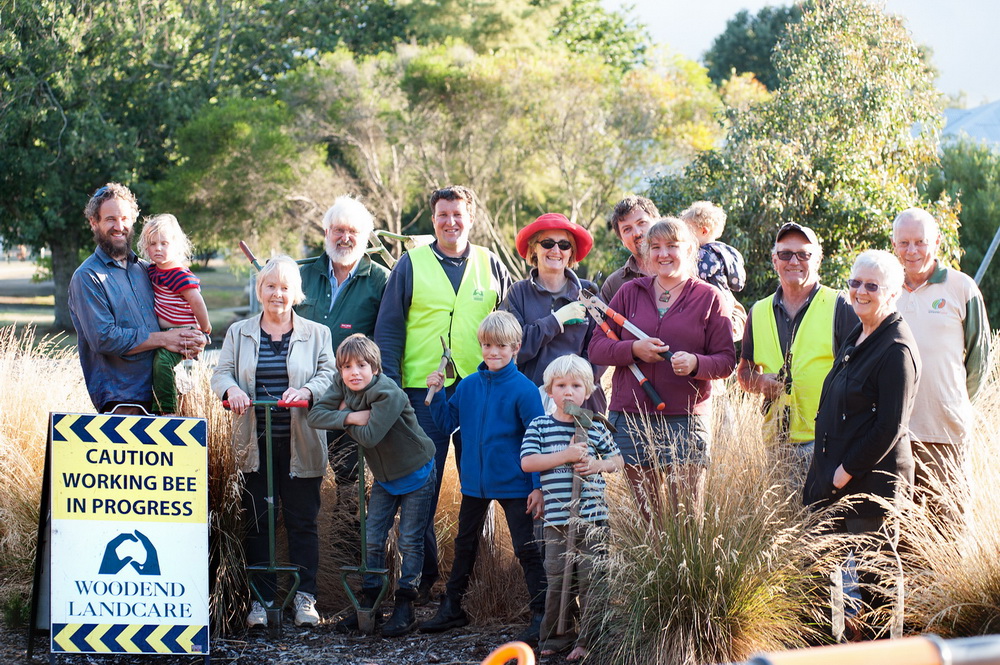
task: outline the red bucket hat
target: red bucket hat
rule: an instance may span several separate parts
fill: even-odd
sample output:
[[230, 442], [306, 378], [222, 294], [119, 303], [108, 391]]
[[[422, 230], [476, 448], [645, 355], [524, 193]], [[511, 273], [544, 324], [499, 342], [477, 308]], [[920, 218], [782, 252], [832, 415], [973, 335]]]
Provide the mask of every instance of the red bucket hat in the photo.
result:
[[547, 213], [539, 216], [536, 220], [519, 231], [516, 237], [516, 248], [522, 258], [527, 258], [528, 244], [531, 237], [542, 231], [554, 229], [567, 231], [573, 236], [576, 250], [574, 260], [579, 261], [583, 260], [593, 247], [593, 239], [590, 233], [583, 227], [568, 220], [567, 216], [557, 213]]

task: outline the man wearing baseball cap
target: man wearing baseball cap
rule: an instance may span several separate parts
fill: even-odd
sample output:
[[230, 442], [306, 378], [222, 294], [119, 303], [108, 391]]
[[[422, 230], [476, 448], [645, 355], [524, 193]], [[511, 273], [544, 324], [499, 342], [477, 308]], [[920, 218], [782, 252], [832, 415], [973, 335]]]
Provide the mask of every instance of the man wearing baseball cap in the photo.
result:
[[803, 473], [812, 458], [815, 419], [823, 383], [832, 366], [837, 348], [859, 321], [843, 292], [820, 285], [818, 271], [822, 256], [822, 246], [812, 229], [790, 221], [779, 228], [772, 251], [772, 263], [780, 281], [774, 294], [757, 302], [751, 309], [746, 323], [737, 375], [741, 386], [749, 392], [762, 394], [770, 407], [768, 415], [783, 440], [787, 440], [795, 457], [801, 464]]

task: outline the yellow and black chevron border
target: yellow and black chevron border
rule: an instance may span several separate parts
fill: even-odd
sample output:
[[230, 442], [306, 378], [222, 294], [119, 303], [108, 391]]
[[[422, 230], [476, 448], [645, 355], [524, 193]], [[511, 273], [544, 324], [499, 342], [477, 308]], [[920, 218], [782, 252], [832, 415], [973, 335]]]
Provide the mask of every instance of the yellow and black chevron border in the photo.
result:
[[208, 626], [198, 626], [155, 624], [56, 624], [51, 625], [51, 651], [55, 653], [151, 653], [174, 654], [202, 654], [208, 652]]
[[52, 439], [54, 443], [71, 441], [83, 444], [126, 444], [152, 446], [206, 446], [206, 423], [204, 419], [190, 418], [73, 414], [52, 414]]

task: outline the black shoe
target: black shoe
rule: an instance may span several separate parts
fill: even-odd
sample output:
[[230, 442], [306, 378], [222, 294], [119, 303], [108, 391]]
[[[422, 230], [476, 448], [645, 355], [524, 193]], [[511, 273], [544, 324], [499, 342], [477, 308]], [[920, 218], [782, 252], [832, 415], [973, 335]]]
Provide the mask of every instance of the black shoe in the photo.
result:
[[[339, 633], [353, 633], [359, 631], [359, 625], [356, 611], [352, 608], [349, 614], [335, 624], [335, 631]], [[372, 608], [379, 595], [378, 591], [373, 592], [363, 591], [359, 602], [363, 608]], [[381, 612], [376, 612], [374, 616], [374, 620], [377, 627], [382, 621]]]
[[395, 606], [392, 615], [382, 629], [381, 634], [386, 637], [397, 637], [405, 635], [413, 631], [417, 624], [413, 608], [413, 597], [417, 594], [411, 590], [398, 590], [395, 596]]
[[539, 641], [541, 627], [544, 616], [542, 612], [533, 612], [530, 622], [524, 631], [515, 638], [515, 641], [520, 641], [532, 647], [537, 646]]
[[431, 594], [434, 582], [428, 583], [421, 582], [417, 590], [415, 598], [413, 602], [414, 606], [422, 607], [427, 605], [432, 601]]
[[445, 595], [442, 600], [438, 611], [435, 617], [430, 620], [423, 623], [419, 626], [420, 632], [431, 633], [436, 633], [468, 625], [469, 621], [466, 614], [457, 601], [453, 601], [449, 596]]

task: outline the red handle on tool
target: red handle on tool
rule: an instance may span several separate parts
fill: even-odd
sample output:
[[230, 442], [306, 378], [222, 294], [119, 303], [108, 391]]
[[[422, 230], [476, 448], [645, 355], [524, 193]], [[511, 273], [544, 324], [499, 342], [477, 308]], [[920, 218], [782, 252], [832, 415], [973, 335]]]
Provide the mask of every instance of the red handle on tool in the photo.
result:
[[[290, 401], [278, 400], [276, 406], [283, 408], [309, 408], [309, 400], [298, 400]], [[228, 400], [223, 400], [222, 404], [224, 408], [228, 409], [230, 408]]]
[[251, 264], [259, 271], [261, 270], [261, 266], [254, 254], [250, 248], [242, 239], [239, 243], [239, 247], [245, 255]]
[[[665, 403], [658, 394], [653, 386], [637, 366], [633, 363], [630, 368], [643, 389], [658, 411], [665, 410]], [[598, 319], [598, 324], [608, 337], [614, 341], [620, 341], [619, 338], [603, 319]]]

